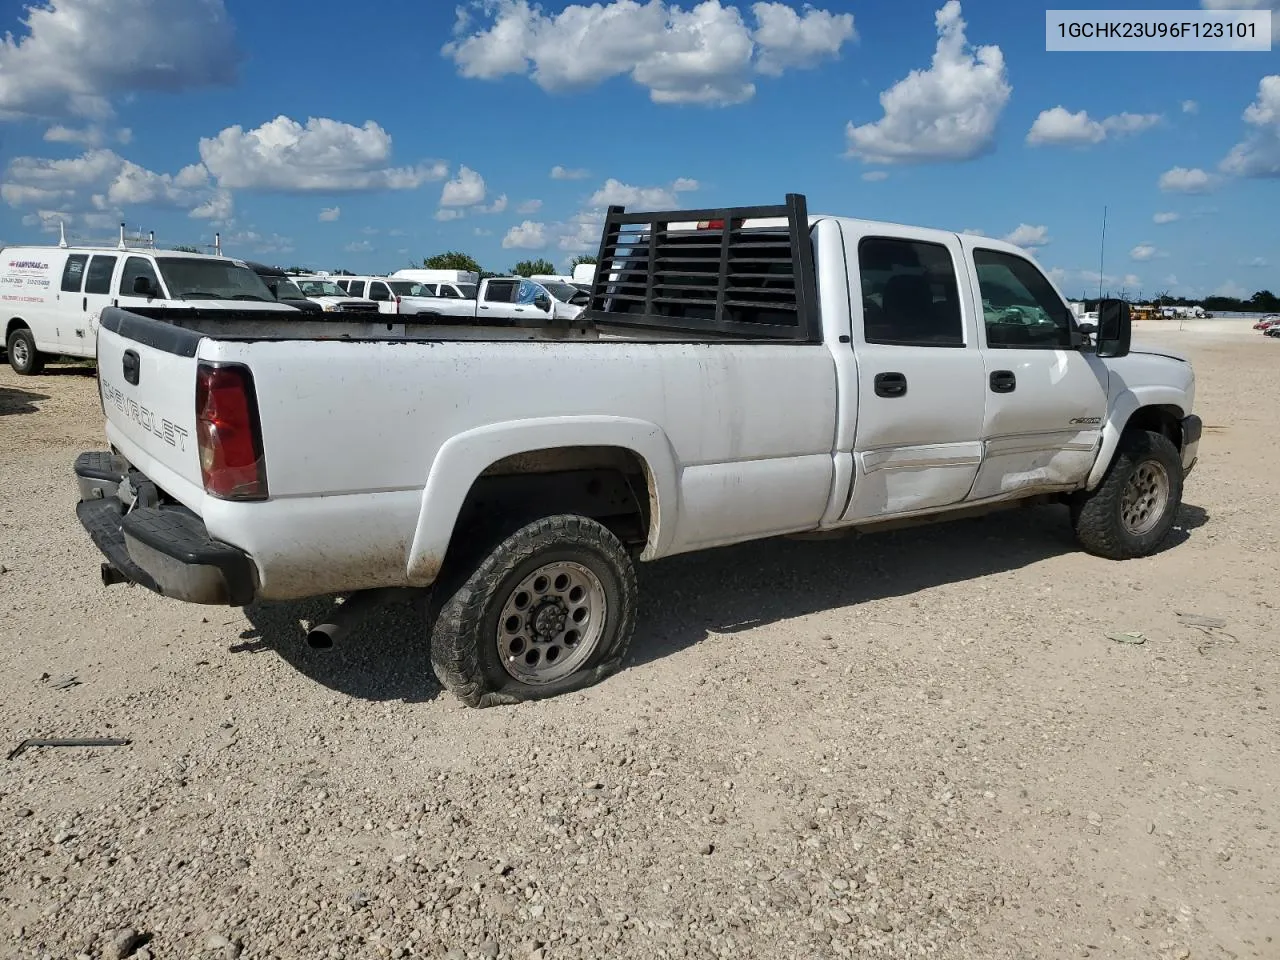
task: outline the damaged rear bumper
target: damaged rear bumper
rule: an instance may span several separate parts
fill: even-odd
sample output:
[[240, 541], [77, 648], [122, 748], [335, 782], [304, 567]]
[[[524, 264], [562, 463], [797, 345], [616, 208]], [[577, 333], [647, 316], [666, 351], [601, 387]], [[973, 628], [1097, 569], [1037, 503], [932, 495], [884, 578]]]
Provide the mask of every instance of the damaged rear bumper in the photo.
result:
[[181, 505], [161, 503], [155, 485], [120, 457], [94, 450], [77, 456], [74, 468], [80, 495], [76, 516], [106, 560], [103, 569], [104, 584], [127, 581], [144, 587], [166, 597], [200, 604], [242, 606], [252, 603], [258, 588], [256, 568], [251, 558], [235, 547], [211, 538], [202, 519]]

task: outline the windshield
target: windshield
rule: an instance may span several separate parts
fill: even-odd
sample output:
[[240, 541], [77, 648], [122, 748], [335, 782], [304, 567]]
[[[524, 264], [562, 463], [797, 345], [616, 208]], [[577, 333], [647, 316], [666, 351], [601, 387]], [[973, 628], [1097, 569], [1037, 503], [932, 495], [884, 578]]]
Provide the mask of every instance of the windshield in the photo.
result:
[[156, 261], [166, 286], [174, 299], [199, 300], [240, 300], [269, 302], [275, 299], [264, 282], [255, 272], [228, 259], [208, 259], [165, 257], [157, 257]]
[[475, 300], [478, 294], [478, 286], [473, 284], [455, 284], [456, 287], [464, 299]]
[[298, 284], [303, 294], [307, 297], [325, 296], [342, 297], [347, 296], [346, 292], [333, 281], [323, 280], [312, 280], [308, 279], [299, 281]]
[[434, 289], [426, 286], [420, 283], [409, 281], [388, 281], [390, 287], [395, 294], [401, 296], [430, 297], [435, 295]]
[[304, 295], [297, 285], [288, 277], [272, 277], [269, 279], [264, 278], [269, 287], [275, 286], [277, 299], [305, 299]]
[[587, 298], [584, 293], [572, 284], [551, 281], [542, 283], [543, 287], [557, 300], [567, 303], [585, 303]]

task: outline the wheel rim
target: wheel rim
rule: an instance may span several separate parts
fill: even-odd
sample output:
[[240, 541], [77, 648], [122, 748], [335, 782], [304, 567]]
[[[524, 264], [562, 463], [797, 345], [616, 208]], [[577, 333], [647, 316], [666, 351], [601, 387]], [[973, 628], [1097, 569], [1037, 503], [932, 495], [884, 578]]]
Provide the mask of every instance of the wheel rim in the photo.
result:
[[523, 683], [546, 684], [572, 674], [589, 658], [598, 645], [604, 629], [607, 603], [603, 587], [598, 577], [585, 566], [568, 560], [544, 564], [526, 576], [508, 595], [497, 624], [496, 639], [499, 658], [508, 673]]
[[29, 350], [26, 341], [21, 337], [15, 337], [10, 346], [15, 364], [20, 367], [27, 367], [30, 357]]
[[1130, 478], [1123, 492], [1121, 507], [1121, 519], [1126, 531], [1135, 536], [1144, 535], [1157, 526], [1167, 510], [1170, 484], [1167, 470], [1160, 462], [1148, 460], [1139, 464]]

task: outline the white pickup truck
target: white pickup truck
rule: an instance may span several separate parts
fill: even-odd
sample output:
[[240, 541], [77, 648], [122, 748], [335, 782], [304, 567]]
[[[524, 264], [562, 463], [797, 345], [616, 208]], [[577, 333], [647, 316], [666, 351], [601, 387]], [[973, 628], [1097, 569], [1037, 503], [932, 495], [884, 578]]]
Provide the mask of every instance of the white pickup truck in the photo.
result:
[[582, 310], [581, 305], [556, 298], [543, 284], [519, 276], [486, 278], [477, 286], [463, 284], [422, 282], [393, 278], [338, 277], [337, 283], [354, 295], [363, 295], [379, 302], [383, 313], [412, 314], [422, 317], [457, 318], [486, 325], [510, 325], [524, 321], [573, 320]]
[[807, 212], [803, 196], [788, 195], [785, 205], [607, 215], [590, 306], [575, 323], [495, 327], [280, 320], [221, 320], [211, 312], [147, 318], [123, 308], [103, 311], [98, 367], [110, 449], [78, 458], [79, 517], [102, 552], [105, 583], [131, 581], [178, 600], [227, 605], [351, 593], [309, 636], [314, 645], [332, 644], [371, 603], [398, 596], [423, 598], [429, 614], [432, 663], [442, 683], [469, 705], [484, 706], [547, 696], [593, 683], [618, 669], [633, 629], [638, 598], [633, 563], [765, 537], [874, 529], [1029, 504], [1062, 503], [1085, 550], [1108, 559], [1136, 558], [1157, 550], [1173, 526], [1201, 436], [1191, 364], [1162, 350], [1131, 350], [1128, 305], [1104, 301], [1097, 330], [1078, 325], [1066, 300], [1028, 254], [989, 238]]

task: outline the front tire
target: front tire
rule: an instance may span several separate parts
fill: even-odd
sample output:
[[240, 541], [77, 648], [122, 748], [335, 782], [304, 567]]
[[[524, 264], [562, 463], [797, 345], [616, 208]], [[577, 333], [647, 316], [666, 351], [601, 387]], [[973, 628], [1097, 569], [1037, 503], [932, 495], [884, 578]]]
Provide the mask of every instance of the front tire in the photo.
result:
[[1184, 475], [1179, 450], [1165, 435], [1153, 431], [1133, 430], [1123, 435], [1114, 460], [1102, 482], [1093, 492], [1082, 497], [1073, 504], [1072, 517], [1077, 539], [1088, 553], [1109, 559], [1121, 560], [1150, 555], [1163, 543], [1174, 525], [1182, 499]]
[[596, 521], [576, 515], [556, 515], [527, 524], [501, 540], [475, 568], [444, 575], [436, 588], [444, 591], [431, 631], [431, 661], [440, 683], [469, 707], [486, 707], [542, 699], [590, 686], [617, 672], [633, 632], [638, 591], [633, 564], [625, 547], [610, 531]]
[[44, 366], [44, 358], [37, 349], [34, 338], [28, 328], [17, 328], [10, 333], [6, 346], [9, 364], [18, 375], [35, 375], [40, 373]]

